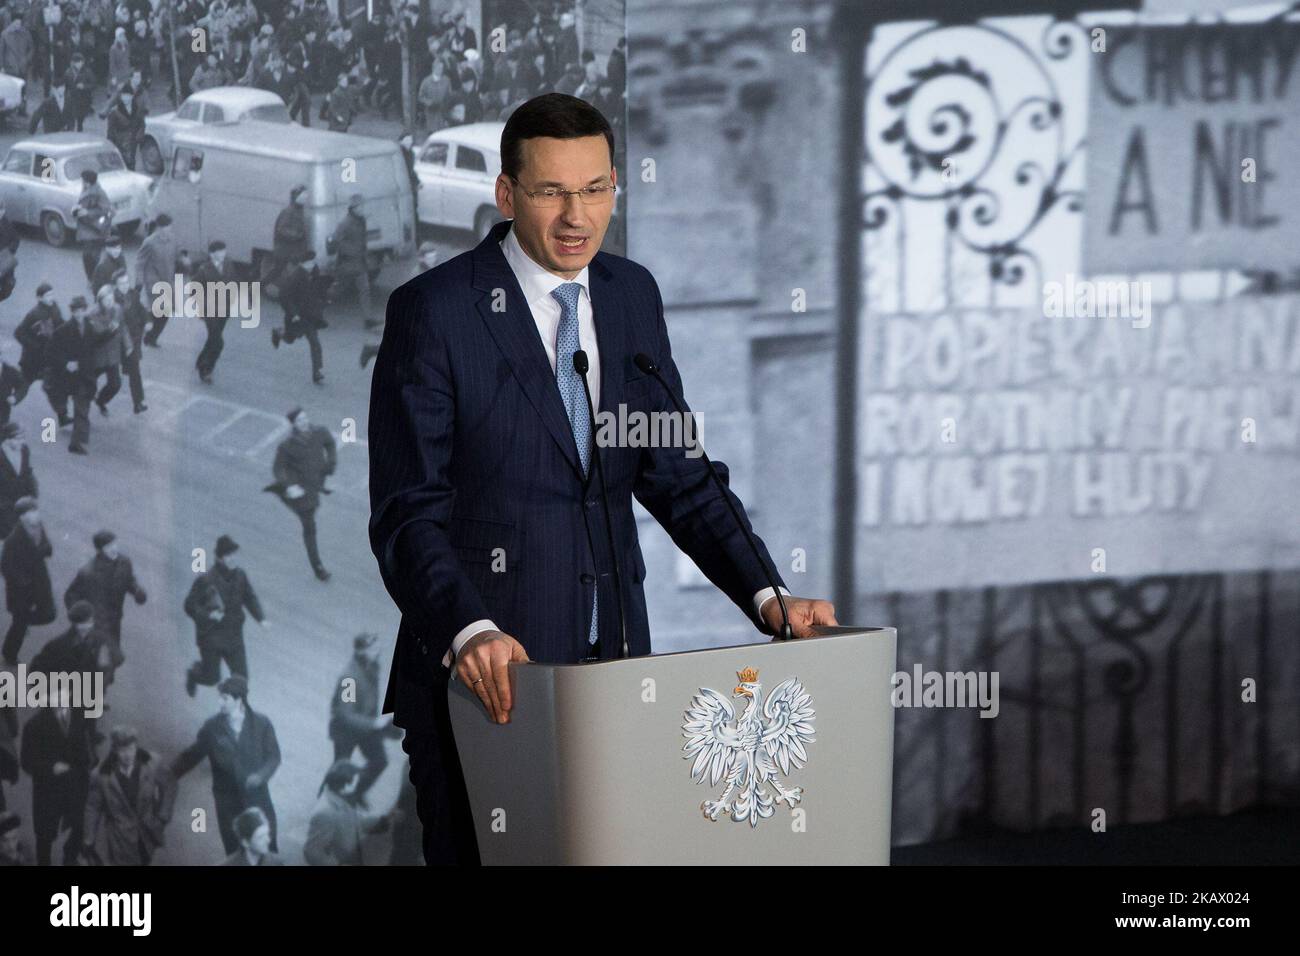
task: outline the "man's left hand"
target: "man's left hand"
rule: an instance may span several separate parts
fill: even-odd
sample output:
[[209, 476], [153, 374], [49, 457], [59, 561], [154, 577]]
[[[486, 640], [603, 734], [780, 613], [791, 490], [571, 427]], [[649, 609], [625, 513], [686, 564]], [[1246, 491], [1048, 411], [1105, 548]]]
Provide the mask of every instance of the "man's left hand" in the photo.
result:
[[[812, 637], [814, 625], [838, 625], [832, 604], [826, 600], [789, 596], [784, 596], [785, 603], [793, 633], [796, 638]], [[779, 634], [783, 622], [780, 603], [776, 597], [772, 597], [763, 604], [762, 611], [763, 620], [773, 634]]]

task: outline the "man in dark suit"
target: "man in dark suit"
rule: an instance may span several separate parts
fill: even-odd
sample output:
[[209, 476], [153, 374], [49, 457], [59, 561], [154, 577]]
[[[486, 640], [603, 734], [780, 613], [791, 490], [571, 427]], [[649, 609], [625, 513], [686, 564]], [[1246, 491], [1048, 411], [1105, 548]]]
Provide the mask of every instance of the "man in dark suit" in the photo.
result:
[[171, 768], [177, 781], [206, 758], [210, 761], [213, 793], [220, 834], [226, 854], [233, 854], [242, 843], [234, 825], [235, 819], [248, 808], [257, 806], [265, 815], [270, 827], [270, 850], [277, 853], [276, 815], [267, 783], [280, 765], [281, 754], [274, 728], [269, 718], [249, 707], [247, 679], [237, 674], [227, 678], [219, 685], [220, 711], [202, 725], [195, 741], [178, 756]]
[[8, 665], [16, 664], [29, 627], [52, 623], [57, 615], [47, 562], [52, 554], [52, 545], [41, 520], [37, 498], [25, 495], [15, 503], [14, 510], [18, 520], [0, 548], [0, 574], [4, 578], [7, 609], [11, 616], [11, 623], [3, 642], [3, 662]]
[[51, 89], [48, 95], [30, 118], [29, 133], [34, 135], [38, 127], [43, 124], [45, 134], [72, 130], [76, 124], [75, 107], [68, 97], [65, 83], [61, 77]]
[[[224, 331], [229, 318], [228, 312], [229, 300], [225, 295], [218, 295], [213, 291], [237, 280], [233, 264], [227, 260], [226, 244], [219, 239], [209, 243], [207, 260], [201, 263], [195, 271], [195, 280], [203, 285], [203, 318], [207, 331], [204, 345], [196, 359], [195, 366], [203, 383], [212, 385], [212, 374], [224, 347]], [[214, 307], [212, 314], [208, 314], [208, 303]]]
[[70, 831], [62, 853], [63, 865], [75, 864], [83, 848], [83, 830], [91, 767], [95, 760], [93, 726], [81, 709], [71, 706], [71, 695], [65, 690], [60, 706], [41, 709], [23, 728], [21, 750], [21, 766], [32, 778], [32, 812], [38, 865], [50, 865], [53, 844], [63, 829]]
[[[452, 675], [472, 688], [496, 722], [506, 722], [512, 706], [507, 665], [513, 661], [570, 662], [651, 653], [643, 580], [646, 573], [631, 506], [634, 495], [716, 585], [766, 634], [778, 630], [782, 614], [768, 582], [781, 580], [761, 541], [757, 559], [733, 522], [727, 502], [691, 448], [598, 446], [573, 354], [580, 348], [590, 357], [592, 394], [598, 411], [669, 412], [673, 407], [659, 384], [632, 361], [639, 352], [650, 356], [680, 398], [681, 382], [670, 348], [658, 286], [644, 266], [598, 251], [613, 210], [613, 134], [603, 115], [576, 97], [551, 92], [515, 109], [504, 129], [495, 201], [505, 217], [479, 246], [402, 285], [389, 298], [384, 336], [374, 371], [369, 416], [371, 543], [386, 587], [402, 613], [385, 707], [404, 730], [428, 863], [475, 863], [479, 855], [447, 712], [446, 687]], [[809, 635], [813, 625], [837, 623], [827, 601], [786, 597], [795, 636]], [[598, 481], [591, 480], [599, 454], [622, 587], [618, 594]], [[740, 499], [725, 492], [747, 525]], [[619, 635], [619, 605], [624, 609], [625, 634]]]
[[[73, 431], [68, 452], [85, 455], [90, 433], [89, 406], [94, 398], [97, 380], [95, 374], [95, 353], [101, 343], [100, 333], [91, 326], [85, 297], [79, 295], [70, 300], [70, 318], [55, 329], [51, 337], [49, 366], [45, 375], [44, 385], [51, 404], [58, 414], [60, 426], [72, 423]], [[73, 415], [67, 416], [68, 399], [72, 399]], [[104, 334], [111, 338], [117, 331], [110, 331]]]
[[200, 657], [186, 672], [186, 692], [193, 698], [198, 685], [211, 686], [221, 681], [221, 664], [223, 659], [232, 675], [249, 676], [243, 631], [247, 612], [264, 627], [270, 627], [258, 598], [245, 571], [238, 566], [234, 555], [240, 546], [229, 536], [222, 534], [216, 544], [216, 564], [196, 578], [184, 602], [185, 613], [195, 622], [196, 640]]

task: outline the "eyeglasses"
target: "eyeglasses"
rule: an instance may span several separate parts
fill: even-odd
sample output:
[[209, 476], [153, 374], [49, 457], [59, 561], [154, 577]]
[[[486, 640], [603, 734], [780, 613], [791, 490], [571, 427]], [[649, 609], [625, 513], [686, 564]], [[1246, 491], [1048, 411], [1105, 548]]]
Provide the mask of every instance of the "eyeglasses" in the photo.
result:
[[565, 190], [558, 187], [548, 186], [538, 190], [528, 190], [516, 179], [510, 177], [537, 207], [555, 207], [567, 203], [567, 197], [571, 194], [579, 196], [582, 203], [586, 205], [598, 205], [608, 202], [614, 193], [615, 187], [611, 184], [593, 184], [577, 190]]

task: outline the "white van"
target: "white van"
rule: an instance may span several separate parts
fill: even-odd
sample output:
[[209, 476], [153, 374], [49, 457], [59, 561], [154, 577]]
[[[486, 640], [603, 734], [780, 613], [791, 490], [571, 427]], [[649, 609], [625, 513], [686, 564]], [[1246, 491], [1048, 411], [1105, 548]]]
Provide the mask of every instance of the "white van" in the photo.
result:
[[189, 249], [196, 259], [205, 254], [210, 241], [225, 241], [230, 259], [260, 269], [263, 257], [271, 253], [275, 218], [288, 205], [291, 189], [300, 183], [308, 188], [303, 198], [311, 246], [324, 273], [332, 270], [332, 258], [326, 253], [326, 241], [347, 211], [351, 195], [363, 194], [372, 275], [378, 272], [384, 258], [404, 258], [414, 253], [416, 227], [408, 173], [398, 143], [288, 124], [246, 121], [176, 132], [166, 173], [155, 182], [149, 208], [150, 220], [164, 212], [171, 216], [178, 248]]

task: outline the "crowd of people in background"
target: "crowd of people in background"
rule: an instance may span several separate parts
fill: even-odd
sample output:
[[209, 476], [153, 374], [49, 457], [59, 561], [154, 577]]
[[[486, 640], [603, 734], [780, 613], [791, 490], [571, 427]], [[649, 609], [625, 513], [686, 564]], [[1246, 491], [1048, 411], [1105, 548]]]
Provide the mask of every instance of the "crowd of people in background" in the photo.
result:
[[[572, 11], [551, 15], [520, 6], [520, 20], [507, 23], [499, 50], [468, 25], [464, 10], [443, 0], [364, 6], [335, 16], [324, 0], [45, 0], [0, 0], [0, 71], [28, 81], [26, 101], [18, 108], [30, 133], [102, 128], [133, 170], [149, 110], [170, 108], [194, 91], [243, 84], [278, 92], [297, 123], [353, 132], [358, 118], [410, 120], [397, 136], [411, 168], [421, 133], [484, 120], [504, 121], [518, 104], [551, 89], [585, 98], [606, 113], [622, 151], [627, 52], [621, 39], [601, 61], [579, 42]], [[215, 536], [210, 563], [179, 603], [194, 624], [199, 659], [178, 679], [190, 696], [215, 687], [215, 711], [183, 752], [167, 757], [130, 724], [87, 718], [74, 702], [60, 699], [20, 724], [13, 708], [0, 708], [0, 864], [51, 863], [60, 837], [62, 863], [147, 864], [166, 841], [180, 779], [207, 761], [226, 865], [276, 865], [283, 862], [269, 782], [280, 764], [279, 742], [270, 719], [254, 707], [243, 629], [248, 619], [271, 626], [231, 536]], [[87, 169], [76, 214], [85, 289], [61, 304], [50, 280], [37, 284], [34, 303], [11, 300], [21, 239], [0, 205], [0, 304], [0, 320], [16, 340], [20, 355], [0, 344], [0, 569], [10, 621], [0, 654], [9, 668], [23, 660], [28, 630], [57, 622], [61, 612], [48, 566], [54, 548], [41, 516], [42, 498], [22, 428], [9, 417], [38, 382], [73, 455], [89, 453], [92, 406], [106, 418], [125, 380], [136, 416], [148, 411], [141, 365], [147, 348], [158, 349], [171, 312], [151, 308], [149, 289], [176, 276], [218, 282], [233, 276], [222, 241], [214, 240], [204, 249], [178, 249], [166, 214], [149, 222], [133, 262], [113, 228], [111, 203]], [[397, 733], [381, 710], [378, 638], [360, 633], [330, 699], [328, 732], [336, 758], [324, 773], [303, 851], [309, 864], [358, 864], [367, 834], [392, 828], [393, 862], [413, 862], [419, 846], [413, 790], [406, 784], [393, 811], [370, 816], [368, 792], [387, 765], [384, 741]], [[270, 272], [259, 278], [276, 284], [283, 320], [270, 330], [272, 348], [307, 340], [314, 384], [324, 383], [321, 341], [326, 306], [339, 291], [354, 292], [372, 331], [383, 325], [370, 314], [365, 222], [357, 195], [330, 243], [338, 258], [333, 290], [306, 243], [298, 185], [276, 223]], [[126, 603], [149, 600], [113, 531], [103, 527], [83, 544], [86, 560], [61, 595], [68, 628], [36, 651], [28, 669], [101, 673], [110, 685], [132, 642]], [[296, 405], [267, 486], [298, 518], [311, 569], [321, 582], [330, 580], [317, 547], [315, 517], [334, 467], [334, 439]], [[200, 382], [211, 384], [220, 358], [227, 315], [201, 315], [207, 334], [193, 365]], [[5, 788], [31, 782], [31, 820], [6, 807]], [[434, 267], [438, 251], [429, 241], [420, 245], [416, 273]], [[359, 358], [363, 370], [378, 346], [367, 343]]]
[[[572, 10], [551, 17], [540, 12], [504, 26], [499, 43], [486, 43], [467, 22], [465, 9], [435, 0], [392, 0], [376, 3], [369, 18], [364, 4], [336, 16], [324, 0], [179, 0], [154, 6], [147, 0], [4, 0], [0, 5], [0, 71], [29, 81], [29, 98], [40, 97], [30, 119], [30, 131], [80, 130], [92, 112], [107, 121], [109, 132], [131, 166], [150, 104], [218, 86], [243, 85], [274, 91], [286, 102], [295, 121], [346, 131], [365, 112], [401, 120], [405, 102], [411, 103], [413, 128], [427, 132], [484, 120], [503, 121], [518, 104], [545, 91], [566, 92], [589, 101], [607, 116], [622, 144], [626, 77], [626, 42], [621, 37], [601, 62], [594, 50], [581, 48]], [[403, 97], [403, 47], [408, 65]]]

